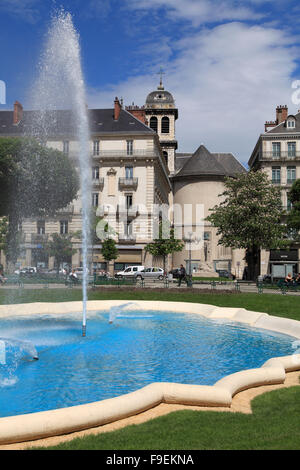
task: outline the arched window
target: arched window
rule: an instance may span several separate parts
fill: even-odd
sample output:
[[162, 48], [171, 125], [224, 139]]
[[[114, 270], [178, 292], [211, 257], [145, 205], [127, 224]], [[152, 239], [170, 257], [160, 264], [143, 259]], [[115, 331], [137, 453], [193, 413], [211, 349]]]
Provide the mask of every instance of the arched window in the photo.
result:
[[163, 151], [163, 155], [165, 159], [166, 164], [168, 164], [168, 152], [167, 151]]
[[158, 129], [158, 122], [157, 117], [153, 116], [150, 119], [150, 128], [154, 130], [156, 133]]
[[165, 134], [168, 134], [169, 132], [169, 118], [165, 116], [165, 117], [162, 118], [161, 125], [161, 132]]

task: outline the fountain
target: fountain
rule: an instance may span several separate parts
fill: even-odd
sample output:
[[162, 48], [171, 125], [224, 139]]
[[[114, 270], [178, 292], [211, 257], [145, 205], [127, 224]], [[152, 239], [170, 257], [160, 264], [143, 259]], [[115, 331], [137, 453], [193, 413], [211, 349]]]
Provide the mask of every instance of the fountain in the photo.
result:
[[9, 386], [14, 385], [17, 380], [15, 373], [22, 361], [29, 361], [38, 360], [38, 354], [36, 349], [34, 345], [29, 341], [23, 341], [10, 338], [0, 338], [0, 386]]
[[121, 315], [124, 311], [126, 307], [131, 306], [135, 306], [135, 303], [129, 302], [120, 306], [114, 306], [110, 308], [109, 313], [109, 324], [115, 323], [114, 322], [118, 315]]
[[82, 336], [86, 336], [86, 313], [88, 278], [88, 248], [89, 240], [91, 193], [90, 181], [91, 177], [89, 158], [89, 129], [85, 95], [85, 89], [81, 64], [79, 37], [74, 27], [71, 15], [63, 10], [60, 10], [53, 19], [47, 35], [45, 47], [40, 61], [38, 78], [32, 89], [31, 98], [34, 107], [37, 111], [34, 116], [30, 132], [41, 141], [46, 143], [51, 132], [51, 128], [58, 126], [56, 109], [67, 109], [71, 110], [75, 135], [78, 142], [78, 156], [81, 187], [82, 215], [82, 247], [83, 277], [82, 281], [83, 301]]

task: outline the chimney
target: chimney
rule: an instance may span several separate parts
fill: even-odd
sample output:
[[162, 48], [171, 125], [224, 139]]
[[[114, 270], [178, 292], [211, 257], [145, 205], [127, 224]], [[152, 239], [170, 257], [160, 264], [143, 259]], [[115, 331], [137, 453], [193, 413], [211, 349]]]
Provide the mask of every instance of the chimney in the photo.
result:
[[117, 96], [114, 101], [114, 120], [118, 120], [120, 115], [121, 109], [121, 105]]
[[288, 109], [287, 105], [279, 105], [281, 106], [277, 106], [276, 111], [276, 118], [277, 124], [281, 124], [282, 122], [286, 121], [286, 120], [288, 116]]
[[21, 121], [23, 114], [23, 106], [17, 101], [16, 100], [14, 104], [13, 119], [13, 124], [16, 125]]

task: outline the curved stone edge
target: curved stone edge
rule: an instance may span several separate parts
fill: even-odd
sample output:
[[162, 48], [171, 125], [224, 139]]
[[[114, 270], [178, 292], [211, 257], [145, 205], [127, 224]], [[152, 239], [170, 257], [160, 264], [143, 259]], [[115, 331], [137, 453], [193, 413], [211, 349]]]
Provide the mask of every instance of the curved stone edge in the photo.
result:
[[[222, 378], [212, 386], [179, 384], [173, 383], [153, 383], [134, 392], [110, 399], [78, 406], [4, 418], [0, 418], [0, 444], [8, 444], [34, 440], [69, 433], [102, 425], [140, 413], [161, 403], [172, 403], [203, 406], [230, 407], [234, 395], [240, 391], [257, 386], [284, 383], [286, 372], [300, 369], [300, 353], [295, 355], [268, 359], [260, 368], [241, 371]], [[260, 312], [251, 312], [244, 309], [220, 307], [209, 305], [179, 302], [167, 302], [135, 301], [129, 309], [137, 306], [145, 310], [150, 309], [191, 313], [195, 313], [211, 318], [222, 318], [232, 321], [236, 321], [263, 328], [276, 331], [300, 338], [300, 322], [293, 320], [279, 319]], [[82, 302], [25, 304], [9, 306], [0, 306], [0, 316], [42, 313], [46, 314], [74, 312], [82, 306]], [[127, 301], [88, 301], [88, 310], [105, 310], [114, 305], [123, 305]], [[280, 331], [281, 326], [284, 331]]]

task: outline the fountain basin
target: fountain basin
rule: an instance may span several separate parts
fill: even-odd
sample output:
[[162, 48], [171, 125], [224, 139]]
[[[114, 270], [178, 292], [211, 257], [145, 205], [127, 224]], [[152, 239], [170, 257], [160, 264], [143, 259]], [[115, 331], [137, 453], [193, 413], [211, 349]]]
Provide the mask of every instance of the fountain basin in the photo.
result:
[[[40, 412], [0, 418], [0, 443], [6, 443], [17, 442], [61, 434], [96, 426], [110, 422], [141, 412], [162, 402], [212, 406], [230, 406], [233, 395], [243, 389], [259, 385], [282, 383], [285, 378], [285, 372], [300, 369], [300, 355], [294, 354], [286, 356], [268, 359], [261, 367], [237, 372], [221, 378], [212, 385], [199, 385], [161, 382], [149, 384], [137, 390], [118, 397], [110, 398], [97, 402]], [[133, 306], [126, 308], [142, 311], [153, 310], [163, 312], [185, 313], [205, 317], [209, 319], [222, 319], [261, 329], [269, 330], [288, 335], [294, 338], [300, 338], [300, 323], [294, 320], [288, 320], [270, 316], [264, 313], [252, 312], [237, 308], [221, 308], [210, 305], [174, 302], [161, 302], [135, 301]], [[79, 311], [82, 306], [81, 302], [70, 302], [48, 304], [44, 303], [4, 306], [0, 306], [0, 319], [15, 316], [21, 317], [28, 315], [44, 314], [49, 315], [66, 314]], [[127, 301], [89, 301], [87, 307], [87, 311], [107, 311], [112, 307], [121, 306]], [[89, 336], [89, 323], [86, 330]]]

